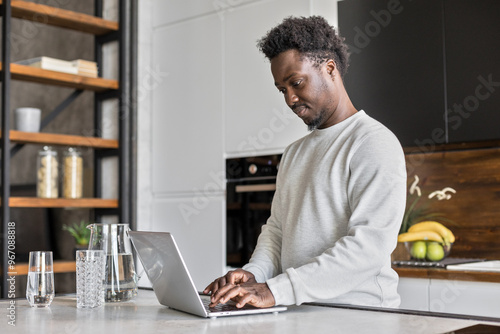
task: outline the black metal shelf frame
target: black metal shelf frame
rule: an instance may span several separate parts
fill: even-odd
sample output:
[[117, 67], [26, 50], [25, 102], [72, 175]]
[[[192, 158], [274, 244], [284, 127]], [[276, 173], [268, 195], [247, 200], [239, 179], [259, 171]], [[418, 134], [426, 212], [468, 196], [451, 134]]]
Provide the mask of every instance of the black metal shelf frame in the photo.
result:
[[1, 53], [2, 61], [2, 70], [0, 75], [1, 81], [1, 92], [2, 124], [1, 157], [2, 164], [1, 171], [1, 201], [2, 247], [2, 254], [1, 258], [2, 264], [2, 271], [1, 275], [2, 281], [2, 297], [5, 298], [9, 289], [7, 274], [10, 271], [8, 261], [9, 260], [8, 237], [10, 229], [8, 225], [10, 218], [9, 197], [10, 199], [10, 168], [4, 168], [10, 165], [10, 136], [8, 135], [10, 131], [10, 51], [11, 29], [11, 8], [10, 1], [4, 1], [1, 7], [2, 21], [2, 49]]
[[[118, 99], [118, 106], [119, 148], [117, 152], [119, 162], [118, 181], [119, 209], [94, 209], [95, 220], [99, 222], [103, 215], [118, 215], [119, 222], [131, 224], [131, 229], [135, 229], [135, 201], [131, 200], [135, 193], [136, 166], [135, 159], [135, 125], [130, 124], [136, 120], [136, 106], [134, 102], [136, 78], [136, 43], [131, 43], [137, 39], [137, 0], [119, 0], [119, 28], [117, 32], [95, 37], [95, 59], [101, 72], [103, 60], [102, 47], [107, 43], [118, 41], [118, 76], [119, 88], [115, 91], [96, 92], [94, 96], [94, 124], [96, 137], [101, 135], [102, 105], [105, 100], [112, 99]], [[11, 25], [11, 5], [9, 0], [4, 0], [0, 8], [0, 12], [2, 19], [2, 42], [1, 60], [3, 65], [0, 74], [1, 85], [2, 135], [0, 146], [1, 152], [1, 195], [1, 242], [0, 274], [1, 282], [1, 298], [7, 298], [9, 287], [8, 277], [9, 271], [9, 261], [8, 244], [10, 213], [9, 201], [10, 195], [10, 158], [24, 145], [15, 145], [12, 149], [9, 135], [10, 131], [10, 98], [11, 76], [10, 67], [11, 59], [10, 55]], [[94, 185], [95, 197], [101, 197], [102, 173], [102, 159], [110, 154], [110, 150], [94, 150]], [[81, 90], [75, 90], [52, 111], [41, 123], [44, 127], [80, 95]], [[103, 0], [95, 0], [95, 16], [102, 17], [103, 7]]]

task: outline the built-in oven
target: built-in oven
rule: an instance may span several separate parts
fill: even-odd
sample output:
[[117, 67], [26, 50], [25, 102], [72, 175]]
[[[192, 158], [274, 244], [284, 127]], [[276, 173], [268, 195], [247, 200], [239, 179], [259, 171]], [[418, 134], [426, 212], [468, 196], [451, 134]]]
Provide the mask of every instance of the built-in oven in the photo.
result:
[[281, 155], [272, 155], [226, 159], [226, 166], [226, 199], [227, 203], [226, 216], [226, 244], [227, 266], [232, 267], [240, 267], [247, 263], [254, 249], [262, 227], [270, 216], [271, 205], [276, 187], [276, 178]]

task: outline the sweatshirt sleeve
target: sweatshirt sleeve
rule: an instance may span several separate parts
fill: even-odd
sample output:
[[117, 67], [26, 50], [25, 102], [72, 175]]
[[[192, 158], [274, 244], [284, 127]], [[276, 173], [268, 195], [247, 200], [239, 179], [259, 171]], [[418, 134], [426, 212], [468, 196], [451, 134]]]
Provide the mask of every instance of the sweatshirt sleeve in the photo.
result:
[[385, 131], [375, 131], [360, 139], [351, 149], [349, 161], [349, 177], [346, 183], [349, 208], [351, 212], [347, 227], [347, 234], [342, 237], [329, 248], [306, 264], [296, 268], [287, 268], [283, 273], [268, 279], [267, 283], [275, 298], [277, 304], [288, 305], [314, 301], [334, 299], [361, 286], [368, 280], [375, 280], [382, 268], [390, 263], [390, 255], [396, 246], [397, 236], [404, 211], [406, 194], [406, 174], [404, 156], [400, 144], [392, 133]]

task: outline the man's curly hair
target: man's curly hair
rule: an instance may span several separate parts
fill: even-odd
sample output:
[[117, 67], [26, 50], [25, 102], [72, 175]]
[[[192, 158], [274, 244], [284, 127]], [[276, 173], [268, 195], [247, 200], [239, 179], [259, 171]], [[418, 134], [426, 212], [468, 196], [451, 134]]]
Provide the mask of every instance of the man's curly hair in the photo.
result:
[[260, 51], [270, 60], [285, 51], [293, 49], [297, 50], [303, 55], [313, 61], [319, 66], [330, 58], [334, 60], [342, 78], [347, 71], [349, 59], [348, 48], [343, 39], [338, 35], [333, 27], [321, 16], [301, 17], [290, 17], [284, 19], [282, 23], [270, 30], [263, 38], [259, 40], [257, 45]]

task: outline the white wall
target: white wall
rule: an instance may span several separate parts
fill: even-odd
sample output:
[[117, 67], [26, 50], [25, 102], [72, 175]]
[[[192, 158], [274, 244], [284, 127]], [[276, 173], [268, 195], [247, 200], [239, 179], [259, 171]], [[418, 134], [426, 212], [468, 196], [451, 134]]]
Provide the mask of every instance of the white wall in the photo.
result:
[[175, 236], [198, 289], [202, 288], [214, 278], [225, 272], [225, 159], [230, 156], [253, 155], [282, 152], [288, 144], [307, 133], [305, 125], [288, 110], [281, 96], [274, 87], [268, 61], [257, 51], [256, 42], [267, 31], [288, 15], [307, 16], [313, 14], [323, 15], [336, 27], [336, 1], [328, 0], [190, 0], [141, 0], [139, 11], [138, 143], [138, 210], [137, 225], [139, 230], [171, 231]]

